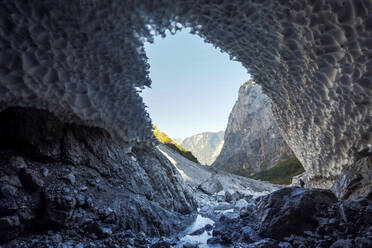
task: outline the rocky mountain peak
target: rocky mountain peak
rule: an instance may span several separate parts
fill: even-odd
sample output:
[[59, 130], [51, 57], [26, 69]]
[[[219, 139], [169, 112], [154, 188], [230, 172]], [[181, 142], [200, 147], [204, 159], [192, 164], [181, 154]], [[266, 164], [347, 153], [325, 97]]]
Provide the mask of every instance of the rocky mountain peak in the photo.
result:
[[197, 158], [200, 163], [206, 165], [211, 165], [215, 160], [219, 154], [222, 148], [224, 140], [223, 139], [224, 135], [224, 131], [217, 132], [205, 132], [188, 137], [182, 140], [179, 144], [186, 149], [192, 152]]
[[213, 165], [216, 168], [235, 173], [248, 176], [266, 169], [272, 168], [278, 161], [287, 159], [294, 156], [291, 150], [286, 143], [280, 133], [280, 131], [275, 122], [271, 108], [271, 101], [262, 91], [261, 86], [256, 84], [252, 81], [247, 81], [240, 87], [238, 97], [230, 115], [225, 135], [223, 148]]

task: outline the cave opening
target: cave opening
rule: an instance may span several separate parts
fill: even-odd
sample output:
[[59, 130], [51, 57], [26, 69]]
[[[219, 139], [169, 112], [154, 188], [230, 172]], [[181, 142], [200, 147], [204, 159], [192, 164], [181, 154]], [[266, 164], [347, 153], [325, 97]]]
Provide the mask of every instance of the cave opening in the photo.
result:
[[[371, 247], [370, 227], [371, 181], [371, 62], [371, 14], [372, 4], [370, 0], [346, 1], [240, 1], [209, 0], [187, 1], [130, 1], [115, 0], [107, 1], [23, 1], [3, 0], [0, 4], [0, 25], [0, 110], [14, 106], [29, 107], [28, 112], [38, 119], [39, 133], [31, 129], [27, 141], [33, 146], [22, 146], [20, 151], [35, 152], [53, 157], [53, 161], [36, 161], [27, 154], [14, 154], [1, 162], [0, 179], [1, 183], [0, 244], [11, 240], [16, 247], [27, 247], [30, 242], [48, 246], [80, 246], [118, 247], [129, 244], [136, 247], [145, 243], [170, 246], [171, 240], [147, 240], [145, 236], [169, 237], [190, 224], [201, 200], [186, 187], [172, 166], [153, 146], [150, 121], [137, 90], [150, 85], [143, 44], [148, 24], [163, 30], [172, 28], [175, 21], [192, 28], [197, 34], [226, 52], [245, 66], [271, 99], [276, 121], [286, 140], [307, 169], [304, 178], [307, 187], [329, 188], [336, 180], [341, 179], [333, 190], [339, 199], [350, 199], [365, 196], [356, 200], [339, 201], [330, 190], [285, 188], [263, 197], [245, 210], [236, 212], [237, 218], [219, 218], [224, 230], [216, 229], [221, 235], [210, 242], [252, 242], [247, 222], [258, 228], [259, 234], [269, 238], [255, 242], [273, 247], [285, 239], [295, 246], [304, 246], [309, 240], [314, 247], [318, 245], [351, 247], [355, 244]], [[45, 219], [64, 226], [58, 233], [41, 233], [36, 237], [28, 235], [25, 225], [45, 223]], [[218, 183], [212, 170], [209, 181], [192, 185], [192, 189], [218, 191], [226, 183]], [[262, 195], [277, 190], [274, 186], [259, 184]], [[238, 220], [239, 228], [231, 234], [230, 220]], [[42, 109], [48, 121], [42, 121], [35, 109]], [[237, 183], [247, 190], [251, 184], [236, 179]], [[236, 197], [250, 200], [254, 191]], [[48, 206], [46, 216], [42, 215], [44, 204]], [[39, 201], [39, 194], [45, 195], [45, 202]], [[327, 230], [338, 235], [330, 239]], [[231, 199], [233, 195], [225, 194], [225, 200]], [[292, 234], [298, 234], [299, 240], [294, 240]], [[306, 220], [316, 220], [312, 226]], [[137, 239], [132, 232], [140, 232]], [[122, 227], [133, 229], [122, 232]], [[16, 121], [25, 126], [21, 118]], [[11, 146], [18, 145], [11, 139]]]
[[239, 62], [235, 61], [227, 54], [220, 51], [211, 44], [205, 43], [203, 39], [197, 35], [191, 33], [191, 28], [184, 28], [174, 34], [167, 32], [165, 37], [155, 36], [153, 43], [145, 43], [145, 49], [150, 67], [151, 88], [145, 88], [141, 93], [153, 123], [172, 138], [184, 138], [207, 131], [216, 132], [225, 130], [229, 114], [237, 97], [239, 87], [251, 77], [245, 68]]

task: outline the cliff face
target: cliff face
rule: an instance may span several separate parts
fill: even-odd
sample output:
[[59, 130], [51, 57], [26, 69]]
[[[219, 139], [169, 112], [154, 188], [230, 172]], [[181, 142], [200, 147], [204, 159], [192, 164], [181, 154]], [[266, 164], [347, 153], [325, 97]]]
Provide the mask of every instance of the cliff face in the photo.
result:
[[180, 142], [181, 146], [190, 151], [195, 155], [200, 163], [206, 165], [211, 165], [215, 160], [219, 154], [222, 148], [224, 140], [224, 130], [219, 132], [206, 132], [194, 135], [186, 138]]
[[269, 98], [262, 93], [261, 86], [255, 84], [251, 82], [247, 82], [239, 88], [238, 99], [235, 104], [230, 115], [225, 135], [223, 148], [213, 165], [215, 167], [227, 171], [244, 175], [250, 175], [271, 168], [280, 160], [286, 160], [294, 155], [282, 137], [280, 131], [275, 122], [271, 109], [271, 102]]
[[[130, 154], [103, 129], [63, 123], [48, 111], [27, 108], [10, 108], [0, 113], [0, 244], [9, 240], [34, 233], [40, 239], [53, 239], [53, 233], [43, 235], [43, 231], [51, 229], [63, 233], [63, 240], [78, 238], [80, 242], [111, 237], [111, 242], [101, 246], [117, 247], [127, 229], [137, 232], [142, 231], [150, 236], [170, 235], [185, 227], [193, 218], [193, 212], [196, 206], [192, 193], [184, 185], [181, 177], [170, 162], [158, 150], [135, 148]], [[17, 247], [30, 247], [26, 244]]]

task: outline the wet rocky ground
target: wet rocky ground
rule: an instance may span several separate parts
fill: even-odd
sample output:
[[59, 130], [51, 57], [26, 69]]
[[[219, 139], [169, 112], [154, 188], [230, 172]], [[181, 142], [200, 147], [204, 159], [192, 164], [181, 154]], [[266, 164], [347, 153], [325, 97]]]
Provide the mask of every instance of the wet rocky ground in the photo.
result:
[[[231, 199], [229, 194], [226, 194], [225, 201], [221, 201], [222, 197], [215, 195], [220, 201], [213, 206], [206, 206], [200, 209], [196, 220], [184, 231], [175, 236], [169, 237], [151, 238], [142, 232], [134, 233], [128, 230], [124, 231], [105, 232], [105, 229], [101, 230], [97, 236], [87, 235], [86, 231], [76, 232], [69, 230], [51, 230], [42, 234], [37, 234], [18, 239], [5, 245], [4, 247], [126, 247], [147, 247], [204, 248], [209, 247], [222, 248], [227, 247], [246, 248], [306, 248], [310, 247], [323, 248], [355, 248], [367, 248], [372, 247], [372, 194], [355, 200], [339, 201], [330, 190], [304, 189], [296, 187], [284, 188], [267, 195], [248, 200], [246, 197]], [[103, 227], [96, 226], [97, 230]]]
[[209, 169], [196, 164], [190, 164], [169, 156], [169, 160], [157, 149], [143, 148], [129, 149], [117, 142], [101, 129], [61, 123], [58, 119], [46, 112], [32, 109], [14, 108], [0, 113], [0, 247], [71, 248], [103, 247], [148, 248], [242, 247], [332, 248], [343, 247], [372, 248], [372, 194], [352, 200], [340, 201], [330, 190], [306, 189], [295, 187], [285, 188]]

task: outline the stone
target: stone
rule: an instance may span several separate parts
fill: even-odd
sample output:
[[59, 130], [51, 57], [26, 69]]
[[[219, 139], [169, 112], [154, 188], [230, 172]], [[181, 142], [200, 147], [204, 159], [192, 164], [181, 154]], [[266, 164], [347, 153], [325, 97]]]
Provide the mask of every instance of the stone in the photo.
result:
[[20, 223], [18, 216], [7, 216], [5, 217], [1, 217], [0, 220], [0, 228], [1, 230], [15, 228], [13, 227], [17, 227], [21, 224]]
[[198, 188], [205, 193], [209, 195], [212, 195], [222, 190], [223, 188], [220, 182], [216, 179], [211, 177], [201, 184], [200, 184]]
[[224, 242], [220, 239], [222, 238], [216, 237], [211, 237], [213, 238], [209, 238], [207, 241], [207, 244], [215, 245], [216, 244], [220, 244]]
[[216, 195], [216, 201], [219, 202], [224, 202], [225, 200], [225, 196], [223, 195]]
[[372, 247], [372, 239], [371, 237], [372, 235], [369, 235], [369, 237], [359, 237], [355, 238], [354, 243], [355, 243], [355, 247], [358, 248], [367, 248]]
[[249, 203], [244, 199], [241, 199], [239, 200], [235, 203], [234, 208], [235, 209], [239, 211], [244, 208], [248, 208], [247, 207]]
[[0, 182], [11, 185], [16, 187], [21, 188], [22, 186], [21, 182], [18, 176], [16, 175], [5, 175], [0, 178]]
[[276, 242], [275, 240], [268, 238], [252, 243], [247, 246], [249, 248], [277, 248], [278, 246], [277, 240]]
[[226, 202], [231, 202], [233, 199], [231, 193], [228, 191], [226, 191], [225, 194]]
[[198, 248], [198, 245], [197, 244], [193, 244], [188, 242], [182, 246], [184, 247], [182, 248]]
[[205, 228], [203, 227], [199, 229], [198, 229], [188, 235], [194, 236], [199, 235], [200, 235], [205, 232]]
[[224, 138], [224, 144], [221, 151], [212, 166], [219, 169], [240, 175], [248, 176], [271, 168], [276, 165], [279, 161], [287, 160], [295, 156], [283, 138], [275, 121], [271, 108], [271, 100], [262, 91], [261, 86], [256, 84], [251, 81], [247, 81], [240, 87], [239, 91], [238, 98], [230, 114]]
[[293, 246], [288, 242], [279, 242], [278, 247], [281, 248], [293, 248]]
[[47, 177], [49, 173], [49, 170], [47, 168], [43, 168], [43, 169], [42, 173], [44, 177]]
[[337, 199], [333, 193], [328, 190], [312, 189], [305, 189], [294, 187], [281, 189], [261, 198], [257, 206], [259, 234], [265, 237], [269, 237], [280, 240], [291, 234], [301, 234], [305, 231], [317, 228], [317, 222], [314, 217], [314, 216], [320, 209], [323, 204], [331, 204], [337, 202]]
[[13, 197], [16, 194], [17, 190], [18, 189], [13, 186], [8, 184], [2, 184], [4, 185], [0, 185], [0, 191], [1, 195], [0, 196], [7, 198]]
[[330, 248], [350, 248], [354, 247], [351, 241], [352, 240], [347, 240], [341, 239], [339, 240], [338, 240], [331, 245]]
[[23, 168], [26, 168], [27, 166], [26, 162], [25, 161], [22, 157], [12, 157], [10, 160], [10, 162], [11, 166], [15, 168], [16, 171], [17, 169], [17, 171]]
[[20, 222], [18, 216], [14, 215], [12, 216], [10, 216], [0, 217], [0, 242], [8, 241], [10, 239], [15, 237], [17, 233], [17, 229], [21, 228], [20, 227]]
[[30, 169], [26, 168], [22, 168], [19, 173], [19, 177], [24, 188], [25, 187], [26, 189], [35, 190], [45, 187], [44, 186], [44, 181], [40, 178], [38, 176], [36, 172]]
[[245, 242], [250, 243], [257, 241], [257, 239], [255, 237], [255, 232], [250, 226], [246, 226], [242, 228], [242, 232], [243, 238]]
[[203, 228], [207, 231], [211, 231], [213, 228], [213, 226], [209, 224], [208, 224]]
[[7, 215], [14, 214], [19, 208], [15, 200], [11, 198], [6, 198], [4, 199], [0, 199], [0, 215], [2, 216]]
[[63, 177], [63, 178], [68, 181], [71, 185], [74, 185], [75, 184], [75, 180], [76, 180], [74, 175], [71, 173], [68, 174]]

